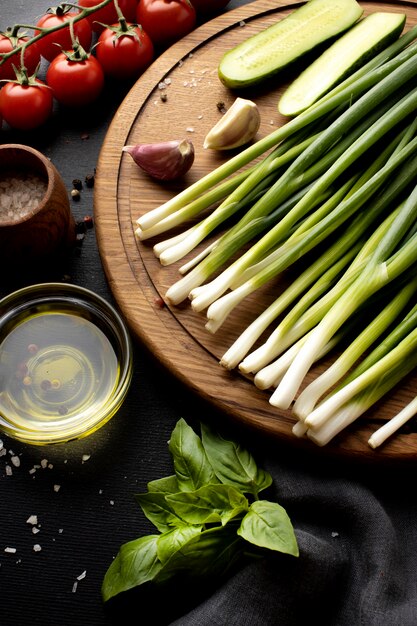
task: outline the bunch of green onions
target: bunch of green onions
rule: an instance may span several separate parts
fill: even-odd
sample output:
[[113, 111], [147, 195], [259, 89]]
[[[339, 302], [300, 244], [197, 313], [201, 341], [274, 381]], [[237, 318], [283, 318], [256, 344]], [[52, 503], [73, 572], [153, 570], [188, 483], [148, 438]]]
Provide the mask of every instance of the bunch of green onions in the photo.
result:
[[[222, 356], [221, 365], [253, 375], [255, 386], [271, 391], [270, 404], [282, 410], [292, 408], [296, 421], [293, 431], [296, 436], [307, 436], [322, 446], [364, 413], [417, 366], [417, 218], [417, 46], [417, 26], [406, 33], [300, 115], [253, 144], [157, 208], [138, 218], [136, 236], [143, 241], [175, 229], [180, 233], [157, 242], [153, 249], [163, 266], [181, 261], [205, 241], [205, 247], [179, 267], [181, 278], [169, 288], [165, 296], [168, 303], [175, 306], [188, 298], [194, 311], [207, 313], [206, 329], [214, 333], [241, 302], [265, 284], [292, 268], [295, 276], [287, 288], [243, 332]], [[369, 439], [370, 446], [377, 447], [417, 411], [415, 400]], [[339, 355], [321, 376], [306, 385], [308, 371], [324, 356], [333, 353], [337, 345]]]

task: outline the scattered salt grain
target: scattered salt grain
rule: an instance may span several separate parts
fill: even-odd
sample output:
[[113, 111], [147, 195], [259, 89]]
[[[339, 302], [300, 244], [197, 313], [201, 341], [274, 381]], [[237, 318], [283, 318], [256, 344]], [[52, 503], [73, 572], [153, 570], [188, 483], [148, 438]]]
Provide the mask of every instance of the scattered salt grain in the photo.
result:
[[34, 544], [33, 549], [33, 551], [38, 552], [42, 550], [41, 546], [38, 544]]
[[82, 461], [83, 463], [89, 460], [91, 456], [90, 454], [83, 454], [82, 457]]
[[32, 514], [32, 515], [28, 516], [30, 517], [26, 520], [26, 523], [33, 525], [35, 525], [39, 522], [38, 521], [37, 515]]
[[15, 455], [11, 457], [11, 461], [12, 463], [15, 467], [19, 467], [20, 465], [20, 458], [17, 456]]
[[41, 462], [41, 467], [43, 468], [47, 468], [48, 464], [48, 460], [46, 459], [42, 459]]
[[112, 505], [114, 505], [114, 500], [110, 500], [110, 505], [114, 506]]
[[33, 526], [32, 529], [32, 533], [35, 534], [39, 533], [40, 531], [40, 529], [35, 526]]
[[5, 448], [1, 448], [0, 451], [0, 457], [3, 456], [4, 456], [8, 453], [7, 452]]
[[6, 547], [4, 550], [5, 553], [9, 553], [13, 554], [16, 553], [17, 549], [13, 547]]
[[186, 130], [186, 132], [190, 133], [194, 133], [195, 131], [196, 130], [192, 127], [187, 127]]
[[334, 531], [331, 533], [332, 538], [333, 537], [338, 537], [339, 535], [339, 533]]
[[78, 583], [76, 580], [73, 584], [72, 591], [74, 593], [75, 593], [77, 589]]
[[61, 535], [63, 532], [63, 528], [59, 528], [61, 529], [58, 529], [58, 531]]
[[60, 490], [61, 486], [57, 484], [56, 483], [53, 487], [54, 491], [57, 492]]
[[77, 575], [77, 580], [79, 581], [85, 578], [86, 577], [86, 573], [87, 573], [85, 569], [78, 577]]
[[3, 449], [4, 445], [2, 440], [0, 440], [0, 450]]
[[18, 221], [38, 207], [46, 192], [47, 188], [47, 182], [36, 174], [15, 172], [10, 171], [0, 177], [0, 222], [14, 221]]
[[6, 465], [5, 467], [5, 471], [7, 476], [11, 476], [13, 474], [12, 467], [10, 465]]

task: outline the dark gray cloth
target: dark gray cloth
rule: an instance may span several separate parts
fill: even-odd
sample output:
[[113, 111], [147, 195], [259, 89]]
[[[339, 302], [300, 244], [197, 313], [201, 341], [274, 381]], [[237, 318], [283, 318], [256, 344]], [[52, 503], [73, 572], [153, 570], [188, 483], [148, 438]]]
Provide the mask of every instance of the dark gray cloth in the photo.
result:
[[299, 559], [278, 555], [248, 566], [238, 573], [199, 606], [173, 623], [177, 626], [230, 626], [234, 625], [293, 626], [310, 622], [333, 626], [363, 625], [412, 626], [417, 623], [416, 544], [415, 520], [416, 508], [415, 495], [409, 492], [408, 470], [394, 473], [394, 480], [387, 470], [374, 472], [362, 467], [363, 474], [375, 474], [369, 486], [358, 477], [350, 479], [332, 465], [320, 470], [310, 466], [304, 471], [300, 468], [269, 461], [266, 466], [274, 477], [277, 499], [289, 513], [295, 527], [300, 550]]

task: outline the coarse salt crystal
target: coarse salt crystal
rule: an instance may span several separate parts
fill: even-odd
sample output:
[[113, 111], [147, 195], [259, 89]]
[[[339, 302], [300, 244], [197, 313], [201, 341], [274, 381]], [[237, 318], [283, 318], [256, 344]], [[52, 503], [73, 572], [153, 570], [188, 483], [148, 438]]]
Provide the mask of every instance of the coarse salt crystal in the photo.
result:
[[41, 551], [42, 548], [41, 547], [39, 544], [34, 544], [33, 549], [33, 551], [37, 552]]
[[13, 472], [12, 473], [12, 469], [11, 466], [7, 465], [6, 464], [5, 469], [6, 475], [11, 476]]
[[0, 222], [11, 221], [19, 221], [23, 217], [36, 209], [46, 193], [47, 187], [47, 182], [36, 174], [30, 173], [12, 172], [11, 171], [0, 176]]
[[40, 529], [35, 526], [33, 526], [32, 529], [32, 533], [35, 534], [39, 533], [40, 531]]
[[13, 547], [6, 547], [4, 550], [5, 553], [12, 553], [12, 554], [16, 553], [17, 549]]
[[82, 462], [85, 462], [89, 460], [91, 456], [90, 454], [83, 454], [82, 457]]
[[17, 456], [15, 455], [11, 457], [11, 461], [12, 463], [15, 467], [19, 467], [20, 465], [20, 458]]
[[39, 522], [38, 521], [37, 515], [32, 514], [32, 515], [28, 516], [30, 517], [26, 520], [26, 523], [33, 525], [35, 525]]
[[53, 488], [55, 492], [58, 492], [60, 490], [61, 486], [57, 484], [55, 484]]
[[41, 462], [41, 467], [43, 468], [47, 468], [48, 464], [48, 460], [46, 459], [42, 459]]
[[72, 591], [74, 593], [75, 593], [77, 589], [78, 583], [76, 580], [73, 584]]
[[86, 577], [86, 573], [87, 573], [85, 569], [78, 577], [77, 575], [77, 580], [79, 581], [85, 578]]

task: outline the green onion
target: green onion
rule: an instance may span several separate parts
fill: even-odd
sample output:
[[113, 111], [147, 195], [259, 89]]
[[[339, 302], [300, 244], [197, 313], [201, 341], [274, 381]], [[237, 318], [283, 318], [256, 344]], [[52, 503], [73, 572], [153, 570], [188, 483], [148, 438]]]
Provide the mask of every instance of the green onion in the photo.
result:
[[370, 446], [375, 449], [381, 445], [404, 425], [408, 421], [417, 414], [417, 397], [412, 400], [400, 411], [372, 434], [368, 441]]
[[[302, 391], [294, 404], [293, 413], [300, 419], [305, 419], [313, 410], [319, 399], [335, 385], [353, 366], [364, 353], [381, 335], [398, 316], [416, 292], [417, 288], [417, 279], [413, 279], [405, 285], [365, 329], [358, 334], [332, 365], [328, 368]], [[274, 406], [274, 395], [270, 399], [270, 403]]]
[[391, 228], [382, 239], [375, 251], [372, 260], [349, 288], [344, 292], [318, 325], [294, 360], [274, 393], [274, 399], [275, 405], [284, 408], [288, 408], [292, 402], [306, 374], [315, 360], [317, 354], [329, 340], [337, 329], [343, 324], [366, 299], [393, 280], [397, 278], [417, 260], [417, 234], [410, 238], [397, 253], [393, 254], [391, 259], [388, 255], [393, 252], [395, 244], [403, 235], [406, 227], [412, 218], [417, 219], [417, 186], [405, 202], [401, 210], [396, 217]]

